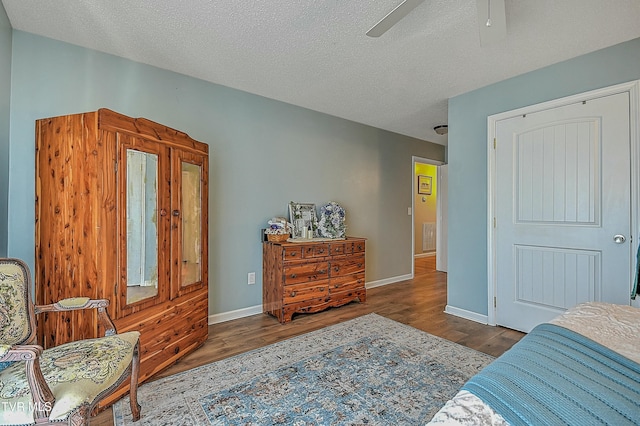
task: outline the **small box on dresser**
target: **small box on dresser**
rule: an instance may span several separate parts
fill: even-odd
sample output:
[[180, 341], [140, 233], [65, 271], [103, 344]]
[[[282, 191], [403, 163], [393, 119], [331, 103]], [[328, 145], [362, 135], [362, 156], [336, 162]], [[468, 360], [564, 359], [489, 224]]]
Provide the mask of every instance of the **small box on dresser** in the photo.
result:
[[273, 315], [282, 323], [290, 322], [294, 313], [312, 313], [343, 305], [356, 300], [362, 302], [366, 302], [365, 275], [365, 238], [348, 237], [343, 240], [292, 242], [263, 242], [263, 312]]

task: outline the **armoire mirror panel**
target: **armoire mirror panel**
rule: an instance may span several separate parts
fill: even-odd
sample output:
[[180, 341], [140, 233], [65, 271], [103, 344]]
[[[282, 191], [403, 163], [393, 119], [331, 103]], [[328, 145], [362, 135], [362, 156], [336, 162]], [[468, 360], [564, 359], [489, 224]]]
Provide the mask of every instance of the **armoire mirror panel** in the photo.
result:
[[158, 212], [158, 155], [131, 149], [127, 149], [126, 160], [126, 193], [127, 265], [127, 293], [126, 304], [132, 304], [158, 295], [158, 228], [157, 224]]
[[182, 263], [181, 286], [187, 286], [201, 281], [202, 277], [202, 188], [201, 182], [202, 178], [201, 166], [183, 161], [181, 162], [182, 184]]

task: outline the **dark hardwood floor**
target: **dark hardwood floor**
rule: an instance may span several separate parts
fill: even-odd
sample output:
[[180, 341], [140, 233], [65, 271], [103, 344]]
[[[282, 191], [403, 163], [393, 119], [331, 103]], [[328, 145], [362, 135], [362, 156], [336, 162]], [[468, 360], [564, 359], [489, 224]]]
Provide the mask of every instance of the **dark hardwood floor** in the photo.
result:
[[[523, 337], [524, 333], [504, 328], [484, 325], [444, 313], [446, 302], [446, 273], [435, 271], [435, 257], [422, 257], [415, 260], [415, 275], [413, 279], [367, 290], [367, 303], [361, 304], [356, 302], [319, 313], [294, 315], [292, 322], [282, 325], [273, 317], [263, 314], [256, 315], [209, 326], [209, 337], [203, 346], [157, 375], [153, 380], [235, 355], [292, 337], [370, 313], [375, 313], [460, 344], [494, 356], [499, 356]], [[113, 425], [111, 409], [107, 409], [93, 419], [92, 425]]]

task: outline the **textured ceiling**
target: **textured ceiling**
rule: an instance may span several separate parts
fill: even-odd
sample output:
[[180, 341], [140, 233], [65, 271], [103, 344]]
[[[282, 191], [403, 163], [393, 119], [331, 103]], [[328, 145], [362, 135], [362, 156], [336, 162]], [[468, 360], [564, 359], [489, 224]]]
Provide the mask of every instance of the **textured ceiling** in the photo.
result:
[[426, 0], [380, 38], [365, 36], [367, 30], [397, 5], [402, 0], [215, 0], [1, 0], [13, 28], [119, 56], [245, 91], [424, 140], [445, 144], [448, 137], [436, 135], [432, 127], [447, 123], [447, 102], [448, 98], [510, 77], [640, 36], [640, 0], [506, 0], [507, 38], [483, 48], [479, 41], [475, 0]]

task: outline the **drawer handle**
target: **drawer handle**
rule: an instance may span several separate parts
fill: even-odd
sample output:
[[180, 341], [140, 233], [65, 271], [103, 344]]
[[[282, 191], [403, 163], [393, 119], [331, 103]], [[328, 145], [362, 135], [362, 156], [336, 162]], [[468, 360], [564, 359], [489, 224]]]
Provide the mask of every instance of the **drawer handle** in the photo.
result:
[[320, 249], [319, 251], [318, 249], [318, 253], [324, 253], [324, 249]]
[[361, 267], [363, 267], [363, 265], [364, 264], [360, 263], [358, 265], [359, 269]]
[[319, 289], [320, 291], [324, 291], [324, 287], [320, 287]]
[[319, 270], [318, 273], [321, 274], [325, 274], [326, 272], [326, 270], [322, 269], [324, 270]]
[[291, 253], [290, 254], [291, 257], [295, 257], [297, 253], [295, 252]]
[[296, 292], [294, 291], [290, 293], [290, 297], [295, 297], [296, 296]]
[[297, 276], [297, 274], [293, 274], [292, 273], [291, 278], [295, 279]]

